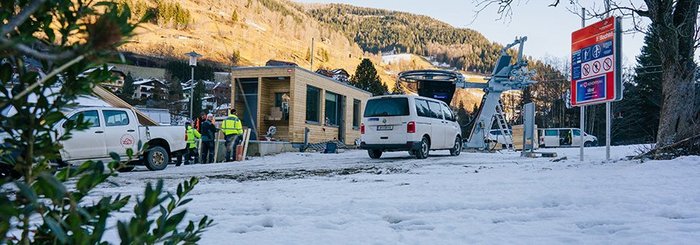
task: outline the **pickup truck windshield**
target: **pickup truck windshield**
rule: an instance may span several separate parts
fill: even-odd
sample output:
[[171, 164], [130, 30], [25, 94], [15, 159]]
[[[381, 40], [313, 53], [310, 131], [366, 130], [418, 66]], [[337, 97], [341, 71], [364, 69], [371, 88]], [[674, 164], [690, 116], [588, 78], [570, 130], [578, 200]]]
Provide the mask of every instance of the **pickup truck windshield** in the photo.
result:
[[364, 114], [364, 117], [391, 116], [405, 116], [409, 115], [408, 98], [380, 98], [378, 99], [373, 99], [368, 101], [366, 107]]

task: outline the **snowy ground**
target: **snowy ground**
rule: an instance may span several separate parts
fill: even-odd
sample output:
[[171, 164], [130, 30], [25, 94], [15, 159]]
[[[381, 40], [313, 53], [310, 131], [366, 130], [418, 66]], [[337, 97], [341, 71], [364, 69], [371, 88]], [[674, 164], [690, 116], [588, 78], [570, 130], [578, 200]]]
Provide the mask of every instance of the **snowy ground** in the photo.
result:
[[[464, 153], [457, 157], [448, 156], [448, 152], [436, 152], [425, 160], [412, 159], [405, 153], [386, 153], [381, 160], [370, 160], [365, 151], [349, 151], [341, 154], [291, 153], [254, 159], [247, 162], [173, 167], [157, 172], [140, 171], [122, 174], [113, 180], [119, 186], [106, 186], [98, 189], [97, 195], [122, 193], [135, 194], [141, 191], [145, 182], [163, 178], [171, 189], [190, 176], [201, 176], [201, 182], [189, 196], [195, 198], [188, 206], [191, 220], [206, 214], [214, 218], [216, 224], [204, 234], [202, 244], [498, 244], [569, 244], [573, 243], [596, 244], [619, 243], [650, 244], [696, 244], [700, 239], [700, 156], [685, 157], [671, 161], [652, 161], [644, 162], [624, 160], [604, 162], [604, 148], [587, 149], [587, 162], [578, 162], [578, 149], [545, 149], [558, 152], [559, 157], [566, 156], [568, 160], [553, 162], [546, 158], [532, 159], [520, 158], [518, 153]], [[613, 147], [613, 160], [634, 154], [637, 147]]]

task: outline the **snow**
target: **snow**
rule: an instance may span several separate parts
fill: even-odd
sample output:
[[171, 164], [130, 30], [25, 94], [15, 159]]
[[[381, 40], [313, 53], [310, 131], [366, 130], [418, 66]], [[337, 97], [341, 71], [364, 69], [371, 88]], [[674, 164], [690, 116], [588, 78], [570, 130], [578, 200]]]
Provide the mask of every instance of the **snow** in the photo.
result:
[[396, 63], [402, 61], [410, 61], [412, 58], [412, 54], [406, 53], [402, 54], [382, 55], [382, 63], [385, 64], [389, 64]]
[[[585, 162], [578, 161], [578, 148], [560, 149], [540, 149], [547, 152], [554, 151], [567, 159], [554, 163], [551, 158], [521, 158], [517, 152], [467, 153], [452, 158], [447, 151], [432, 153], [427, 160], [412, 159], [404, 152], [387, 153], [379, 160], [371, 160], [364, 151], [354, 150], [339, 154], [291, 153], [255, 158], [245, 162], [169, 167], [165, 171], [151, 172], [141, 169], [115, 177], [112, 184], [100, 187], [94, 195], [138, 194], [147, 182], [163, 178], [169, 188], [174, 189], [178, 183], [192, 176], [201, 177], [200, 182], [189, 196], [195, 199], [187, 205], [189, 219], [198, 219], [206, 214], [214, 219], [216, 225], [203, 234], [202, 244], [481, 244], [524, 243], [528, 244], [577, 243], [694, 244], [700, 237], [700, 156], [690, 156], [668, 161], [652, 161], [624, 160], [625, 156], [634, 155], [642, 146], [622, 146], [612, 148], [613, 161], [604, 161], [604, 147], [587, 148]], [[108, 236], [116, 240], [116, 232], [113, 228]], [[117, 219], [127, 219], [126, 213], [119, 213]]]

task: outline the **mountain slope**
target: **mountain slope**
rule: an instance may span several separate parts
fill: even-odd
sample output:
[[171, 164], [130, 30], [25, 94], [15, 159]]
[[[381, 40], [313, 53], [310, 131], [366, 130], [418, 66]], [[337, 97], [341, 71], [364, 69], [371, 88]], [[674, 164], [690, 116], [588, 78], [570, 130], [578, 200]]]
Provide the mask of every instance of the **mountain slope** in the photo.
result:
[[376, 53], [390, 51], [405, 52], [434, 57], [436, 61], [447, 63], [461, 70], [483, 73], [490, 71], [497, 58], [502, 45], [490, 41], [476, 31], [463, 28], [456, 28], [448, 24], [430, 17], [402, 12], [353, 6], [342, 4], [329, 4], [325, 5], [307, 5], [307, 11], [320, 21], [341, 30], [348, 37], [358, 43], [363, 50]]
[[[139, 54], [184, 60], [186, 52], [195, 51], [204, 55], [202, 59], [230, 65], [232, 57], [236, 56], [239, 61], [237, 65], [263, 65], [267, 60], [274, 59], [294, 62], [307, 69], [310, 67], [310, 49], [312, 37], [314, 40], [314, 70], [320, 67], [343, 68], [352, 73], [365, 55], [358, 45], [347, 39], [343, 33], [320, 23], [299, 8], [296, 4], [282, 0], [176, 0], [168, 2], [178, 5], [180, 9], [188, 11], [190, 18], [189, 24], [183, 27], [168, 23], [158, 23], [154, 21], [143, 24], [132, 41], [124, 46], [122, 50]], [[133, 0], [122, 0], [130, 5], [132, 9], [144, 5], [140, 8], [156, 8], [159, 1]], [[378, 57], [373, 57], [375, 64], [379, 62]]]

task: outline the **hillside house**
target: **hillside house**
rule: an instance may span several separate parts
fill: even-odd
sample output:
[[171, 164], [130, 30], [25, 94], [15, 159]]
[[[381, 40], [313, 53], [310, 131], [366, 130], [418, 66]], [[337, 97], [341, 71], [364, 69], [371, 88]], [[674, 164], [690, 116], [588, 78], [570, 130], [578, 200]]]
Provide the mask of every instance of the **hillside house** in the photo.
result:
[[168, 90], [168, 86], [165, 82], [158, 79], [148, 78], [150, 79], [140, 79], [133, 82], [136, 87], [133, 98], [144, 99], [153, 98], [153, 96], [160, 96], [158, 99], [163, 100], [167, 99]]
[[252, 138], [256, 139], [265, 134], [270, 126], [274, 126], [278, 129], [273, 138], [281, 140], [299, 143], [304, 141], [305, 129], [309, 129], [309, 142], [314, 143], [337, 140], [350, 144], [360, 137], [360, 126], [363, 108], [371, 94], [347, 84], [296, 66], [266, 66], [262, 67], [234, 67], [231, 74], [232, 84], [232, 100], [245, 127], [253, 128]]

